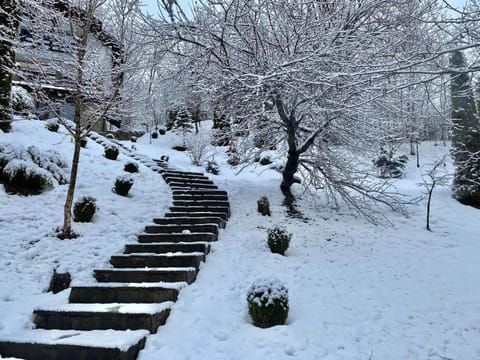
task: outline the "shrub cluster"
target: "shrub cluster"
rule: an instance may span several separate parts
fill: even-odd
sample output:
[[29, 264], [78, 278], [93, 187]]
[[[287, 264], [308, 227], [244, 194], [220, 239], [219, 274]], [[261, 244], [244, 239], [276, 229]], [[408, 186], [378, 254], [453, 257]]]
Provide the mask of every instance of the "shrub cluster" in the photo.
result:
[[284, 229], [280, 227], [274, 227], [268, 230], [268, 245], [272, 253], [276, 253], [284, 255], [289, 246], [292, 235]]
[[74, 220], [76, 222], [90, 222], [92, 219], [97, 209], [96, 204], [96, 199], [92, 197], [88, 196], [84, 196], [75, 203], [73, 208]]
[[26, 149], [22, 146], [17, 144], [8, 144], [4, 143], [0, 145], [0, 181], [4, 183], [7, 192], [28, 195], [34, 195], [39, 193], [52, 187], [55, 181], [60, 184], [66, 184], [68, 181], [65, 169], [69, 166], [58, 152], [50, 150], [42, 152], [34, 146], [31, 146]]
[[248, 310], [255, 326], [262, 328], [266, 328], [278, 325], [283, 325], [288, 317], [289, 305], [288, 290], [282, 283], [277, 280], [257, 280], [252, 285], [248, 291], [247, 298]]
[[220, 172], [220, 170], [218, 164], [214, 161], [213, 160], [211, 161], [207, 160], [207, 164], [205, 170], [206, 168], [207, 173], [210, 173], [214, 175], [218, 175]]
[[127, 196], [129, 191], [134, 183], [134, 179], [132, 177], [128, 176], [120, 176], [116, 178], [116, 179], [114, 187], [114, 191], [118, 194], [122, 196]]

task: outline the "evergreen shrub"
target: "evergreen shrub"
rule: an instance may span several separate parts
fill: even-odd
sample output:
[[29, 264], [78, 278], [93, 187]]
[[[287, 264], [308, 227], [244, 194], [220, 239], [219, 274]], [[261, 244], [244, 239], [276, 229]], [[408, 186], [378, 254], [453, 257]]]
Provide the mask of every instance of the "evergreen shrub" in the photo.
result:
[[157, 131], [153, 131], [151, 135], [151, 136], [153, 139], [157, 139], [158, 137], [158, 132]]
[[408, 156], [404, 155], [397, 157], [393, 156], [393, 149], [388, 150], [382, 147], [381, 146], [379, 157], [373, 161], [374, 165], [379, 171], [379, 177], [384, 179], [393, 178], [398, 178], [402, 177], [404, 173], [404, 169], [408, 161]]
[[13, 159], [6, 164], [2, 172], [2, 178], [6, 191], [10, 193], [18, 193], [24, 195], [35, 195], [40, 193], [45, 190], [53, 187], [53, 183], [51, 174], [37, 165], [31, 162], [25, 160]]
[[273, 280], [258, 280], [254, 282], [248, 291], [247, 298], [248, 306], [248, 310], [255, 326], [262, 328], [267, 328], [278, 325], [283, 325], [288, 317], [289, 305], [288, 290], [282, 283], [275, 279]]
[[84, 196], [76, 202], [75, 202], [73, 210], [74, 218], [74, 222], [90, 222], [92, 219], [97, 209], [96, 204], [96, 199], [92, 197], [88, 196]]
[[48, 119], [50, 120], [47, 120], [45, 125], [48, 130], [52, 132], [57, 132], [59, 129], [59, 124], [57, 120], [53, 119]]
[[128, 176], [120, 176], [118, 177], [117, 177], [115, 182], [114, 191], [118, 194], [122, 196], [127, 196], [129, 191], [134, 183], [134, 179]]
[[126, 163], [124, 167], [124, 171], [126, 171], [132, 173], [137, 173], [139, 171], [139, 167], [137, 163], [132, 161], [130, 161]]
[[111, 144], [105, 146], [105, 157], [108, 159], [112, 160], [116, 160], [119, 154], [119, 149], [115, 146]]
[[272, 253], [276, 253], [284, 255], [289, 246], [292, 235], [284, 229], [280, 227], [274, 227], [269, 229], [267, 233], [268, 233], [267, 243]]

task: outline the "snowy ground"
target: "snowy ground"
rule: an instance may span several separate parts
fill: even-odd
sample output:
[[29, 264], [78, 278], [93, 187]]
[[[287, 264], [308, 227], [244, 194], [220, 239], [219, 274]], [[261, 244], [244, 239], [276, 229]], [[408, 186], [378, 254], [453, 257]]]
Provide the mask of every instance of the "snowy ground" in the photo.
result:
[[[215, 158], [221, 166], [221, 175], [210, 177], [222, 188], [229, 191], [232, 216], [202, 267], [196, 282], [183, 290], [165, 326], [148, 339], [146, 349], [138, 356], [142, 360], [167, 359], [176, 360], [199, 359], [220, 360], [309, 359], [413, 359], [480, 359], [480, 269], [478, 231], [479, 210], [463, 206], [451, 199], [448, 187], [435, 189], [432, 207], [432, 233], [425, 230], [425, 202], [410, 206], [408, 218], [388, 213], [394, 227], [375, 226], [345, 210], [335, 211], [305, 196], [299, 201], [307, 221], [287, 217], [278, 189], [279, 174], [271, 170], [247, 169], [238, 176], [224, 162], [224, 156], [218, 153]], [[52, 295], [45, 293], [53, 267], [71, 271], [75, 282], [91, 281], [91, 269], [106, 266], [110, 255], [121, 252], [124, 243], [133, 241], [144, 225], [150, 223], [152, 215], [164, 212], [171, 200], [167, 187], [158, 175], [143, 167], [132, 190], [132, 197], [124, 199], [110, 191], [114, 178], [121, 173], [126, 156], [115, 162], [103, 159], [100, 146], [90, 143], [83, 156], [79, 194], [95, 195], [101, 208], [93, 224], [74, 225], [83, 236], [75, 240], [61, 241], [49, 235], [60, 222], [65, 186], [35, 197], [7, 196], [0, 188], [0, 265], [3, 277], [0, 286], [0, 334], [31, 327], [31, 310], [43, 304], [65, 303], [67, 294]], [[287, 325], [260, 330], [252, 326], [247, 314], [246, 293], [252, 282], [259, 277], [276, 277], [288, 286], [290, 298], [290, 313]], [[67, 137], [43, 131], [41, 122], [15, 122], [12, 134], [0, 134], [0, 141], [30, 142], [44, 148], [52, 146], [60, 151], [71, 151], [72, 146]], [[170, 149], [182, 141], [174, 136], [166, 135], [149, 143], [148, 137], [141, 138], [136, 145], [137, 151], [153, 157], [169, 154], [171, 165], [182, 169], [201, 170], [190, 165], [185, 154]], [[293, 233], [292, 245], [284, 257], [270, 253], [266, 244], [266, 229], [280, 223]], [[411, 160], [405, 178], [398, 181], [398, 188], [414, 198], [422, 193], [420, 172]], [[448, 151], [446, 147], [424, 144], [420, 147], [422, 168]], [[265, 194], [270, 200], [273, 217], [263, 217], [256, 212], [256, 201]]]

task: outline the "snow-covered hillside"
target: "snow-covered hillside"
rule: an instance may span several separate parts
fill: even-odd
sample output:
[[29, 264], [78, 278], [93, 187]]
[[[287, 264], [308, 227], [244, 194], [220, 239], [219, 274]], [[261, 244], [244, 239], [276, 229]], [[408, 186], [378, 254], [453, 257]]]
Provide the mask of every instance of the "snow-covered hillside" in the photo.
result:
[[[287, 217], [278, 188], [280, 177], [277, 172], [264, 167], [248, 168], [238, 175], [228, 165], [220, 147], [214, 155], [220, 166], [219, 176], [209, 175], [219, 187], [229, 192], [232, 216], [202, 267], [196, 282], [182, 290], [166, 324], [147, 340], [146, 348], [140, 353], [140, 360], [169, 359], [173, 360], [204, 359], [212, 360], [317, 359], [393, 359], [480, 359], [480, 288], [478, 284], [480, 244], [477, 231], [479, 210], [463, 206], [451, 199], [449, 188], [436, 188], [432, 203], [432, 233], [425, 230], [425, 200], [409, 207], [409, 218], [386, 212], [394, 226], [374, 226], [346, 209], [332, 210], [319, 198], [315, 200], [306, 195], [300, 196], [299, 204], [304, 217], [300, 219]], [[159, 175], [142, 166], [128, 199], [123, 198], [110, 191], [115, 177], [121, 174], [127, 157], [121, 155], [118, 161], [105, 160], [101, 147], [91, 141], [82, 153], [80, 180], [76, 196], [93, 195], [100, 209], [92, 224], [74, 224], [81, 236], [73, 240], [58, 241], [52, 234], [62, 220], [62, 209], [66, 187], [60, 186], [39, 196], [27, 197], [7, 195], [0, 187], [0, 265], [2, 280], [0, 287], [0, 335], [32, 327], [31, 316], [33, 307], [67, 302], [68, 290], [56, 295], [45, 293], [53, 268], [71, 271], [75, 283], [93, 282], [92, 268], [106, 266], [111, 255], [122, 252], [122, 244], [135, 241], [135, 237], [152, 218], [165, 212], [171, 201], [169, 190]], [[276, 277], [288, 286], [290, 298], [290, 314], [287, 325], [264, 329], [255, 328], [248, 317], [246, 302], [247, 290], [255, 279]], [[35, 145], [41, 149], [55, 148], [69, 159], [73, 146], [65, 132], [57, 134], [46, 131], [40, 121], [16, 121], [10, 134], [0, 134], [0, 141]], [[172, 150], [171, 146], [181, 144], [181, 139], [171, 133], [149, 142], [148, 136], [137, 139], [136, 151], [152, 157], [169, 156], [171, 167], [199, 171], [203, 169], [191, 165], [186, 154]], [[427, 143], [420, 146], [422, 168], [417, 169], [413, 160], [409, 161], [406, 176], [397, 182], [398, 189], [413, 198], [422, 194], [421, 173], [449, 149]], [[270, 253], [266, 243], [267, 228], [283, 224], [294, 236], [285, 257]], [[256, 210], [256, 201], [264, 195], [270, 199], [272, 217], [262, 217]]]

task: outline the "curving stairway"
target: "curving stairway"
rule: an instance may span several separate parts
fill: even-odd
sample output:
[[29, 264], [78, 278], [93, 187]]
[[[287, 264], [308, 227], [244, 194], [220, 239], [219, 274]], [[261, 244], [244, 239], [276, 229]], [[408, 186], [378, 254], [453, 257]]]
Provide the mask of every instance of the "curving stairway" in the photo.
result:
[[36, 360], [60, 359], [73, 360], [113, 359], [124, 360], [135, 359], [145, 344], [147, 337], [165, 323], [182, 288], [195, 281], [201, 262], [205, 261], [210, 249], [209, 243], [218, 239], [219, 228], [224, 228], [230, 215], [230, 210], [227, 193], [221, 190], [207, 177], [201, 173], [177, 171], [166, 168], [166, 164], [159, 160], [149, 160], [130, 155], [161, 174], [173, 191], [173, 205], [163, 218], [155, 218], [152, 225], [146, 226], [145, 231], [138, 235], [138, 243], [125, 245], [123, 254], [113, 255], [110, 260], [112, 267], [94, 270], [95, 285], [71, 287], [68, 304], [35, 310], [33, 316], [36, 329], [0, 339], [0, 357], [11, 357]]

